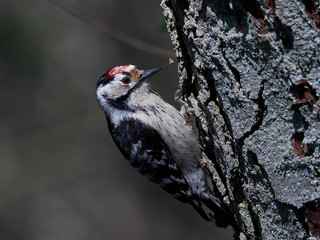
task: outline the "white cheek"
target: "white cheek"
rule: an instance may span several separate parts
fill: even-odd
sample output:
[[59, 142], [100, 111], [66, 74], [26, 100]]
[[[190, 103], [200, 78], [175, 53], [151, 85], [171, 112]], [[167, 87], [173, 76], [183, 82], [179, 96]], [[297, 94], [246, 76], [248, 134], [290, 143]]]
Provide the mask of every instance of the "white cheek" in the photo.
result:
[[115, 99], [120, 97], [126, 94], [132, 86], [130, 82], [129, 86], [127, 83], [127, 85], [120, 82], [119, 82], [114, 81], [106, 85], [102, 86], [97, 89], [97, 97], [102, 97], [106, 99]]
[[103, 99], [108, 98], [109, 92], [110, 92], [110, 88], [109, 85], [104, 85], [106, 86], [99, 86], [96, 91], [96, 93], [98, 100], [102, 100]]
[[96, 92], [96, 96], [98, 101], [100, 105], [103, 109], [106, 109], [108, 106], [106, 95], [105, 88], [100, 86], [100, 87], [97, 88]]

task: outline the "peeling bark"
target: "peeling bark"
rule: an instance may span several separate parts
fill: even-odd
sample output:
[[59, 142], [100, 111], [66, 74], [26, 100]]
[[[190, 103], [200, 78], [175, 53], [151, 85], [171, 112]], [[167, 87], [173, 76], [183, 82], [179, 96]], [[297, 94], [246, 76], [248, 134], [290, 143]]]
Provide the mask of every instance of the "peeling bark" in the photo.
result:
[[179, 64], [180, 81], [183, 97], [192, 107], [200, 109], [203, 113], [197, 120], [200, 137], [204, 151], [204, 159], [216, 185], [217, 194], [237, 223], [235, 227], [237, 239], [304, 239], [319, 234], [319, 222], [316, 218], [319, 214], [320, 192], [320, 102], [320, 54], [319, 5], [316, 1], [268, 0], [264, 1], [224, 0], [163, 0], [161, 4]]

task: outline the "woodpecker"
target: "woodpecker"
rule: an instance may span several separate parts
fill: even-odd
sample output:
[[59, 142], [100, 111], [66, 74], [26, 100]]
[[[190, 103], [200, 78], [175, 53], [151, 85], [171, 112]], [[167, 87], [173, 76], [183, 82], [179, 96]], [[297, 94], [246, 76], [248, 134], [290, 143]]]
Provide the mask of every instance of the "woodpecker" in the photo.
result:
[[136, 170], [153, 182], [158, 184], [175, 198], [185, 203], [191, 204], [200, 215], [207, 221], [214, 221], [219, 226], [225, 227], [229, 224], [224, 220], [226, 212], [222, 210], [221, 203], [213, 193], [213, 186], [208, 173], [200, 165], [201, 151], [198, 139], [191, 124], [187, 124], [183, 115], [175, 108], [160, 97], [157, 93], [152, 90], [146, 80], [162, 69], [162, 67], [146, 70], [142, 70], [133, 65], [116, 66], [110, 69], [101, 76], [97, 83], [96, 95], [99, 103], [105, 114], [111, 136], [122, 154]]

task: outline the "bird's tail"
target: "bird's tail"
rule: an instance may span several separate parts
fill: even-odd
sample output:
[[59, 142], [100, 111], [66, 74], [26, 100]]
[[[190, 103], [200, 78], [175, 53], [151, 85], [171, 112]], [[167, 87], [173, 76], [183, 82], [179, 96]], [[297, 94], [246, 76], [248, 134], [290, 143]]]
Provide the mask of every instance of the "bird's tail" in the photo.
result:
[[213, 221], [213, 218], [212, 218], [210, 213], [206, 212], [203, 207], [203, 206], [200, 201], [195, 201], [191, 202], [191, 204], [201, 217], [205, 220], [211, 222]]
[[211, 220], [219, 227], [221, 227], [225, 228], [229, 225], [231, 224], [232, 226], [231, 222], [234, 221], [233, 217], [225, 210], [223, 208], [220, 202], [216, 198], [212, 196], [211, 198], [203, 199], [201, 200], [204, 205], [209, 209], [208, 215], [209, 215]]

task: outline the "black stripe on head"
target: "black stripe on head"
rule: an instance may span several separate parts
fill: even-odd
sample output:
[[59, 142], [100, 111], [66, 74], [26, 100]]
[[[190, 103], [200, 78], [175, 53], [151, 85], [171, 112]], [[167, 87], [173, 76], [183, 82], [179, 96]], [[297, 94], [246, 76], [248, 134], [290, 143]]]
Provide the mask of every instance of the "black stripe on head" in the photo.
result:
[[134, 87], [135, 88], [130, 89], [127, 94], [115, 99], [108, 99], [108, 104], [109, 102], [110, 106], [116, 109], [130, 112], [134, 112], [139, 110], [140, 111], [146, 112], [148, 111], [144, 108], [139, 106], [129, 106], [127, 102], [130, 95], [136, 88]]
[[116, 109], [132, 112], [133, 112], [137, 109], [134, 109], [127, 104], [127, 102], [129, 95], [129, 91], [127, 94], [115, 99], [108, 99], [108, 102], [111, 106], [112, 107]]
[[[128, 90], [128, 92], [124, 95], [115, 99], [108, 99], [108, 103], [114, 108], [121, 110], [123, 110], [133, 112], [137, 110], [146, 111], [146, 109], [142, 108], [143, 107], [135, 106], [133, 109], [131, 105], [130, 107], [127, 102], [130, 96], [136, 90], [145, 82], [141, 81], [138, 81], [132, 88]], [[146, 91], [151, 91], [148, 89], [146, 89]]]
[[106, 77], [106, 73], [102, 75], [97, 82], [97, 87], [100, 85], [105, 85], [114, 79], [114, 77], [110, 78], [108, 78]]

